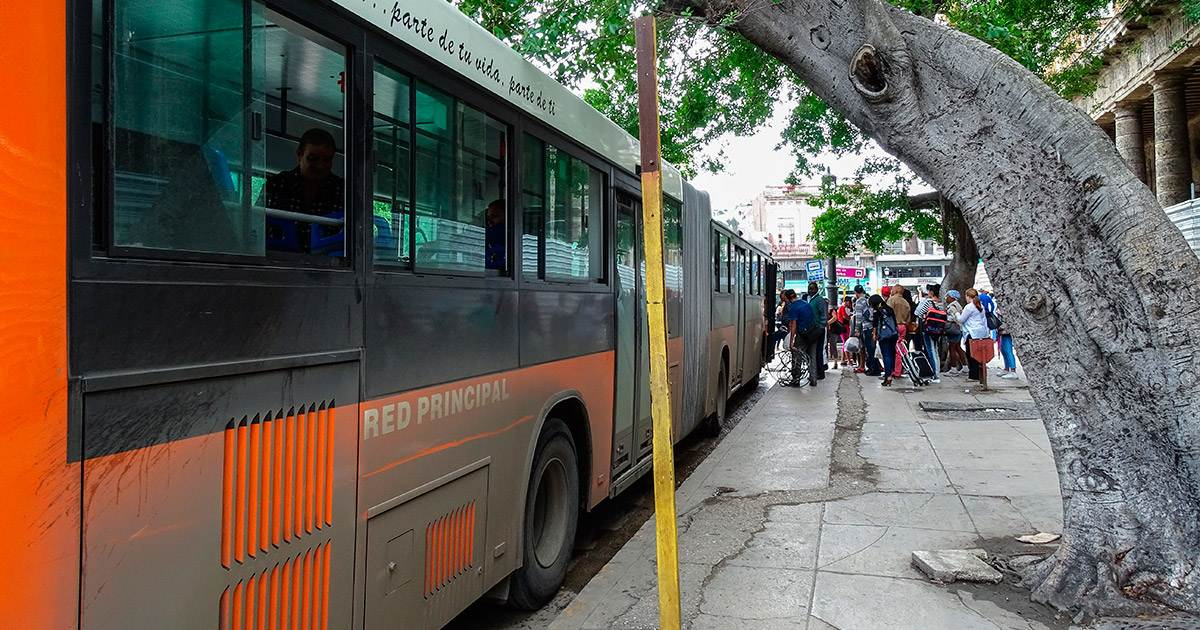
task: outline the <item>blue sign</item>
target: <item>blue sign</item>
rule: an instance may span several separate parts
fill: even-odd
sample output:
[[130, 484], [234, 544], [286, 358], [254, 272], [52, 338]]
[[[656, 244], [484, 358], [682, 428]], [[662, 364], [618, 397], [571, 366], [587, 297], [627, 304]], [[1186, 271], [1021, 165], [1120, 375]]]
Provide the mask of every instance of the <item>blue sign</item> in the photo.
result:
[[814, 282], [819, 282], [825, 280], [825, 270], [823, 261], [817, 260], [806, 261], [806, 269], [808, 280]]

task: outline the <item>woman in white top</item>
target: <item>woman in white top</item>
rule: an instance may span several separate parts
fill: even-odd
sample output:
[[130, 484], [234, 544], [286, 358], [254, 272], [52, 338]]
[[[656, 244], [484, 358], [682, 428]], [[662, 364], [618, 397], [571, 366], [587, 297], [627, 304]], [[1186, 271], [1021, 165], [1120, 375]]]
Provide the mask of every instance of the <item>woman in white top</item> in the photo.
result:
[[968, 303], [958, 318], [964, 332], [968, 337], [968, 359], [970, 372], [967, 380], [978, 380], [982, 389], [987, 389], [987, 363], [994, 357], [994, 344], [991, 338], [986, 316], [977, 291], [972, 288], [966, 292]]

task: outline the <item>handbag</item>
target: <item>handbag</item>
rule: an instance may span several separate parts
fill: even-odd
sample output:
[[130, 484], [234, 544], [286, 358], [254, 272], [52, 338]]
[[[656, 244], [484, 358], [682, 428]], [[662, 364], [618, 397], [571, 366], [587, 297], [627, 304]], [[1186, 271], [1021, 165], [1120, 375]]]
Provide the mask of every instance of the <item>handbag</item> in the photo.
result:
[[1003, 320], [996, 314], [994, 312], [985, 310], [985, 314], [987, 325], [990, 330], [998, 330], [1002, 328], [1003, 324]]
[[882, 340], [894, 339], [900, 336], [894, 316], [890, 315], [886, 313], [882, 313], [879, 328], [879, 339]]

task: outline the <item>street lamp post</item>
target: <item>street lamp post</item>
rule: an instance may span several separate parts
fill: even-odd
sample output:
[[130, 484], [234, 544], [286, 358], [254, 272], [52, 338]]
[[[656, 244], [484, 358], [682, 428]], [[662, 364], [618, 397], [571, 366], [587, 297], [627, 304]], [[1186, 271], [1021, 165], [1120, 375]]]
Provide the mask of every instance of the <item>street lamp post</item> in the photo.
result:
[[[837, 261], [836, 257], [830, 257], [828, 261], [826, 278], [827, 280], [827, 296], [831, 309], [836, 306], [838, 298], [837, 273], [836, 265]], [[837, 185], [837, 177], [827, 170], [822, 179], [823, 187], [828, 191]], [[831, 204], [827, 204], [826, 209], [829, 210]]]
[[[829, 307], [833, 310], [837, 308], [838, 297], [836, 256], [831, 256], [828, 261], [826, 278], [827, 282], [827, 295]], [[827, 336], [824, 361], [827, 366], [828, 360], [831, 356], [835, 362], [838, 360], [837, 343], [834, 337], [828, 334], [828, 329], [825, 330]], [[827, 169], [823, 181], [823, 186], [829, 193], [836, 186], [837, 178]], [[827, 203], [826, 211], [831, 210], [831, 203]], [[823, 365], [822, 371], [825, 369]]]

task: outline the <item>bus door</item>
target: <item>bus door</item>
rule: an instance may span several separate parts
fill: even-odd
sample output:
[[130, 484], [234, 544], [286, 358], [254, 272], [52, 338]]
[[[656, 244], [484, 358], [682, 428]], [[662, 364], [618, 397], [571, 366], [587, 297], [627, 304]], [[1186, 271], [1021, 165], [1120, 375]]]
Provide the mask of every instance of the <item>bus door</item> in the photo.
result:
[[[777, 289], [778, 264], [768, 262], [764, 259], [763, 279], [764, 307], [763, 316], [768, 323], [767, 334], [768, 339], [774, 334], [776, 325], [775, 313], [777, 305]], [[773, 359], [774, 343], [763, 343], [763, 360], [764, 364], [769, 362]]]
[[735, 314], [736, 342], [736, 350], [730, 360], [730, 384], [742, 382], [746, 357], [746, 325], [747, 262], [746, 249], [737, 246], [735, 258], [733, 292]]
[[615, 405], [612, 479], [616, 477], [649, 452], [651, 445], [652, 429], [648, 380], [649, 358], [644, 285], [645, 273], [640, 236], [641, 202], [629, 194], [619, 191], [617, 195], [616, 288], [617, 367]]

